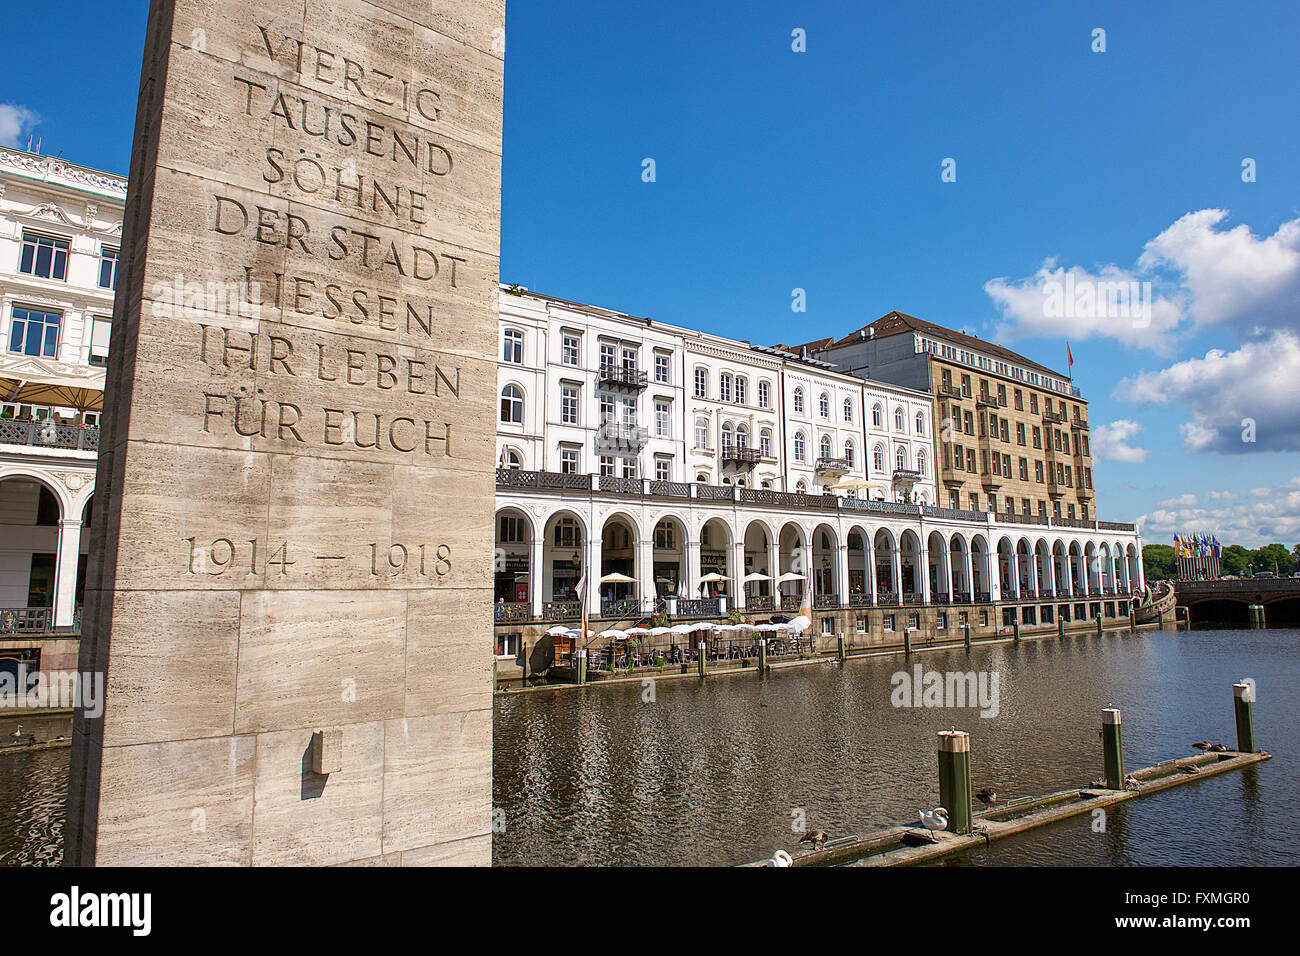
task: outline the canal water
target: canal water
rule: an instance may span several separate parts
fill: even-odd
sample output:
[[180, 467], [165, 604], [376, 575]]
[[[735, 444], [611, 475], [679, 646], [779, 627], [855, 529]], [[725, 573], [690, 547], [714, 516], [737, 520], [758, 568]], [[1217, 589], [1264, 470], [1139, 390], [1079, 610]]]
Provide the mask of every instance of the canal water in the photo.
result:
[[[1300, 813], [1294, 785], [1300, 749], [1300, 712], [1292, 694], [1300, 682], [1300, 630], [1195, 630], [1037, 640], [875, 659], [780, 669], [761, 682], [753, 673], [700, 681], [687, 679], [500, 695], [495, 702], [494, 805], [504, 811], [504, 830], [494, 836], [494, 862], [501, 865], [608, 864], [725, 865], [760, 859], [797, 843], [796, 824], [836, 837], [913, 820], [917, 809], [938, 803], [936, 732], [954, 727], [972, 732], [974, 787], [993, 787], [1003, 799], [1083, 785], [1101, 776], [1100, 710], [1111, 703], [1123, 710], [1127, 767], [1132, 769], [1193, 752], [1193, 740], [1235, 744], [1231, 684], [1245, 677], [1257, 681], [1256, 736], [1274, 760], [1110, 809], [1104, 833], [1094, 833], [1087, 815], [951, 859], [950, 864], [1300, 865], [1300, 849], [1278, 838], [1278, 823]], [[69, 751], [52, 750], [28, 754], [0, 754], [0, 865], [58, 863]], [[893, 706], [894, 674], [920, 665], [925, 671], [981, 673], [998, 678], [998, 716], [983, 719], [975, 708]]]

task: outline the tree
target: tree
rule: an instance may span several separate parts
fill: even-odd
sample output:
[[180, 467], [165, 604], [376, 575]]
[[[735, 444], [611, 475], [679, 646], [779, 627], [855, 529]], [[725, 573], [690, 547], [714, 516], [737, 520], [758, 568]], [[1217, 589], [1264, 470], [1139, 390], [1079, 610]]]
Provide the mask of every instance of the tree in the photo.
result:
[[1252, 561], [1252, 553], [1247, 549], [1239, 545], [1231, 545], [1222, 549], [1220, 563], [1221, 573], [1225, 575], [1241, 576], [1247, 574], [1247, 564]]
[[1144, 574], [1146, 581], [1177, 578], [1177, 568], [1173, 547], [1169, 545], [1153, 544], [1143, 545], [1142, 551]]
[[1255, 571], [1275, 571], [1284, 576], [1288, 576], [1295, 570], [1296, 560], [1288, 550], [1281, 543], [1271, 543], [1256, 550], [1252, 555], [1252, 559]]

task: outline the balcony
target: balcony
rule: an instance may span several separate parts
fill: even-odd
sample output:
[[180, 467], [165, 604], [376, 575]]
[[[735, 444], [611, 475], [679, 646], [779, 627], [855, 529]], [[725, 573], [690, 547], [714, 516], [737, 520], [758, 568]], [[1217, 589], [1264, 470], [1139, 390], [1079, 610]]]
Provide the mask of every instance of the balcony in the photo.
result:
[[964, 397], [960, 389], [950, 384], [945, 384], [941, 383], [937, 388], [937, 394], [941, 396], [959, 401]]
[[647, 387], [648, 381], [647, 372], [635, 368], [607, 365], [600, 368], [598, 379], [600, 385], [615, 388], [620, 388], [638, 391]]
[[21, 419], [2, 419], [0, 423], [0, 444], [8, 444], [68, 450], [98, 451], [99, 428], [94, 426], [80, 426], [58, 425], [48, 420], [40, 421]]
[[892, 477], [893, 482], [906, 483], [914, 483], [922, 479], [922, 475], [918, 470], [910, 469], [894, 469]]
[[598, 428], [596, 438], [596, 450], [603, 453], [638, 454], [649, 440], [648, 430], [634, 425], [625, 425], [607, 421]]
[[995, 409], [1001, 408], [1006, 406], [1005, 398], [1001, 399], [995, 396], [985, 393], [981, 393], [976, 400], [977, 407], [983, 407]]
[[1067, 416], [1063, 413], [1058, 413], [1046, 410], [1042, 413], [1042, 421], [1057, 424], [1066, 422]]
[[1070, 423], [1072, 429], [1080, 429], [1087, 430], [1089, 426], [1087, 419], [1076, 414]]
[[853, 469], [846, 458], [818, 458], [815, 467], [816, 476], [820, 479], [824, 477], [837, 479]]
[[724, 464], [728, 462], [744, 466], [751, 467], [761, 461], [762, 457], [760, 450], [743, 446], [724, 445], [721, 455], [721, 459]]

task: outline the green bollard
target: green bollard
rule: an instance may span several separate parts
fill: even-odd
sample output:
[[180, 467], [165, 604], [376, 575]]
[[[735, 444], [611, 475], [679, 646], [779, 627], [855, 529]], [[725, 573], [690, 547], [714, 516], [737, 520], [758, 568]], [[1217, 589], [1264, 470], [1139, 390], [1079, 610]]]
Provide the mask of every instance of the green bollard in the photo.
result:
[[1058, 615], [1057, 621], [1058, 639], [1064, 639], [1065, 635], [1064, 628], [1064, 619]]
[[698, 643], [698, 659], [697, 664], [698, 676], [702, 679], [706, 678], [707, 670], [707, 661], [706, 644], [703, 640]]
[[841, 663], [845, 662], [847, 656], [845, 636], [841, 631], [838, 636], [838, 656]]
[[586, 649], [579, 649], [577, 652], [577, 682], [580, 684], [586, 684], [587, 666], [587, 653]]
[[1245, 753], [1255, 753], [1256, 749], [1253, 722], [1253, 708], [1254, 696], [1251, 684], [1243, 682], [1234, 685], [1234, 705], [1237, 734], [1237, 751]]
[[1128, 612], [1130, 632], [1136, 632], [1136, 626], [1135, 611], [1131, 603]]
[[1096, 618], [1096, 632], [1098, 637], [1101, 637], [1103, 634], [1103, 620], [1100, 614]]
[[910, 655], [911, 651], [911, 640], [910, 636], [911, 632], [911, 628], [905, 628], [903, 636], [904, 651], [905, 655]]
[[972, 817], [971, 799], [970, 736], [965, 732], [953, 730], [939, 733], [939, 775], [940, 803], [948, 812], [948, 831], [963, 834], [970, 832]]
[[760, 638], [758, 643], [759, 653], [759, 674], [766, 673], [768, 668], [767, 661], [767, 646], [765, 638]]
[[1020, 626], [1020, 622], [1018, 618], [1014, 621], [1014, 642], [1019, 643], [1021, 639]]
[[971, 628], [968, 621], [963, 627], [964, 633], [964, 645], [969, 649], [972, 643], [971, 632]]
[[1116, 708], [1105, 708], [1103, 712], [1102, 736], [1105, 784], [1108, 789], [1117, 790], [1123, 789], [1124, 773], [1122, 739], [1122, 723], [1120, 710]]

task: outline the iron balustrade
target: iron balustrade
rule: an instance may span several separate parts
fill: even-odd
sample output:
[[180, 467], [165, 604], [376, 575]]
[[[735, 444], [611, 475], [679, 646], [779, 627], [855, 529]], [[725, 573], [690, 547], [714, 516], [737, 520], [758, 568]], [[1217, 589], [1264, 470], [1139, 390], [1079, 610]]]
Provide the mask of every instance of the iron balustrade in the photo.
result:
[[828, 457], [817, 458], [815, 465], [815, 471], [821, 473], [835, 473], [840, 474], [853, 470], [846, 458]]
[[861, 593], [849, 594], [848, 606], [851, 608], [869, 608], [873, 606], [872, 598], [870, 594]]
[[97, 451], [99, 440], [99, 428], [95, 426], [58, 425], [49, 420], [40, 421], [25, 419], [0, 419], [0, 444], [10, 444], [71, 450]]
[[721, 456], [724, 462], [728, 461], [743, 464], [756, 464], [762, 460], [761, 450], [757, 449], [735, 445], [724, 445]]
[[603, 385], [641, 389], [646, 387], [648, 383], [647, 371], [626, 367], [607, 365], [601, 367], [599, 373], [599, 382]]
[[554, 601], [543, 603], [543, 620], [550, 621], [568, 621], [581, 619], [581, 606], [579, 601]]
[[639, 599], [633, 598], [626, 599], [609, 599], [601, 601], [601, 613], [603, 618], [621, 618], [636, 617], [641, 614], [641, 607]]
[[796, 595], [786, 595], [781, 595], [780, 607], [782, 611], [790, 611], [788, 610], [798, 611], [802, 604], [802, 599]]
[[499, 624], [506, 623], [525, 623], [532, 620], [532, 611], [531, 604], [518, 602], [498, 602], [494, 607], [495, 622]]
[[601, 492], [613, 494], [628, 495], [642, 495], [644, 491], [641, 479], [636, 478], [620, 477], [609, 475], [602, 475], [599, 479], [599, 487]]
[[764, 596], [746, 596], [745, 611], [771, 611], [775, 609], [775, 601], [774, 597], [770, 595]]
[[717, 616], [721, 614], [721, 598], [702, 598], [700, 599], [678, 599], [676, 606], [676, 612], [674, 616], [679, 618], [690, 617], [695, 618]]
[[815, 595], [813, 606], [817, 609], [837, 609], [841, 606], [837, 595], [831, 594], [819, 595]]

